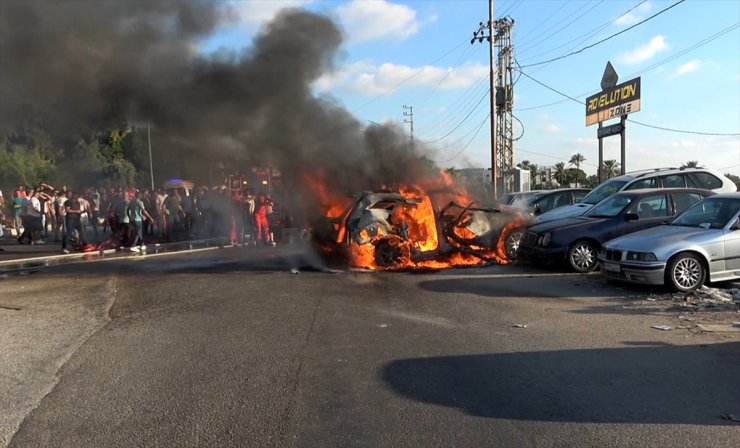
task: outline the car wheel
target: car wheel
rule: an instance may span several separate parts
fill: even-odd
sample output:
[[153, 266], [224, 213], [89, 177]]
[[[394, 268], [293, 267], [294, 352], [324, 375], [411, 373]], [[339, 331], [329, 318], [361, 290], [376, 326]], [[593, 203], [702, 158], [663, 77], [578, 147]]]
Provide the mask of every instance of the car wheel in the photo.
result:
[[376, 243], [374, 256], [376, 265], [379, 267], [392, 267], [398, 265], [402, 257], [403, 253], [398, 244], [394, 244], [389, 240], [384, 240]]
[[524, 235], [524, 229], [519, 228], [509, 231], [504, 237], [504, 248], [507, 259], [511, 261], [517, 261], [520, 257], [519, 250], [522, 239]]
[[704, 284], [706, 277], [706, 270], [700, 258], [694, 254], [688, 253], [681, 253], [670, 260], [666, 274], [666, 283], [673, 288], [678, 291], [686, 292], [695, 290]]
[[598, 266], [597, 257], [597, 250], [593, 243], [585, 240], [579, 240], [572, 245], [568, 253], [568, 262], [573, 269], [578, 272], [585, 273], [593, 271]]

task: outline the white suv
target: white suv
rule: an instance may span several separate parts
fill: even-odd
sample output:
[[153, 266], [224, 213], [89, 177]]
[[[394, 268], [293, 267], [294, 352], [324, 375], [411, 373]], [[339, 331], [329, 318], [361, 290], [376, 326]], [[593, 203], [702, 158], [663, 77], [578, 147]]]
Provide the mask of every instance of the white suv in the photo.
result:
[[657, 168], [657, 169], [637, 171], [609, 179], [592, 190], [581, 202], [549, 211], [538, 216], [534, 222], [544, 222], [562, 218], [582, 215], [598, 202], [619, 191], [649, 188], [701, 188], [720, 193], [737, 191], [737, 187], [734, 182], [715, 170], [704, 168]]

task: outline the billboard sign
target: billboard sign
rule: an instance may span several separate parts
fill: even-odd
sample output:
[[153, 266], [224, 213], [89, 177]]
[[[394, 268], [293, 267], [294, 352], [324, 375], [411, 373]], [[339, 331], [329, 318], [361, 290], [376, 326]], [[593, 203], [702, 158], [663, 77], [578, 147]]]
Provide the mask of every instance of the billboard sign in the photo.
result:
[[641, 78], [638, 77], [610, 88], [591, 96], [586, 99], [586, 126], [588, 126], [614, 118], [619, 118], [620, 116], [640, 111], [640, 96], [641, 92], [640, 85]]

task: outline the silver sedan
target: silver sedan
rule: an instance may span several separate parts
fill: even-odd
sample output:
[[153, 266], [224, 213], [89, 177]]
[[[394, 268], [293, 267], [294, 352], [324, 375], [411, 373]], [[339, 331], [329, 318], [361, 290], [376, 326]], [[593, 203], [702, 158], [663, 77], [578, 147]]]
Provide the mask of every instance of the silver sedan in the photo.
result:
[[714, 282], [740, 278], [740, 193], [725, 193], [706, 198], [678, 216], [669, 224], [644, 230], [611, 240], [604, 244], [599, 254], [602, 274], [611, 279], [635, 283], [669, 286], [678, 291], [692, 291], [703, 285], [705, 281]]

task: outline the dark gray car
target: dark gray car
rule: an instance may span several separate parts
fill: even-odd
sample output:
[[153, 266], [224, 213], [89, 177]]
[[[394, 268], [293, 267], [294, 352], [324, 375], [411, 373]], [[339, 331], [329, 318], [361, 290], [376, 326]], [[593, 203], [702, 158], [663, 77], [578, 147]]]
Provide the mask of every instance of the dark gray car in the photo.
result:
[[528, 227], [519, 248], [521, 256], [531, 261], [550, 263], [565, 261], [574, 270], [580, 272], [589, 272], [597, 267], [597, 256], [602, 244], [611, 239], [668, 222], [675, 216], [715, 192], [699, 189], [644, 189], [646, 190], [624, 191], [613, 195], [594, 205], [585, 215], [535, 224]]

